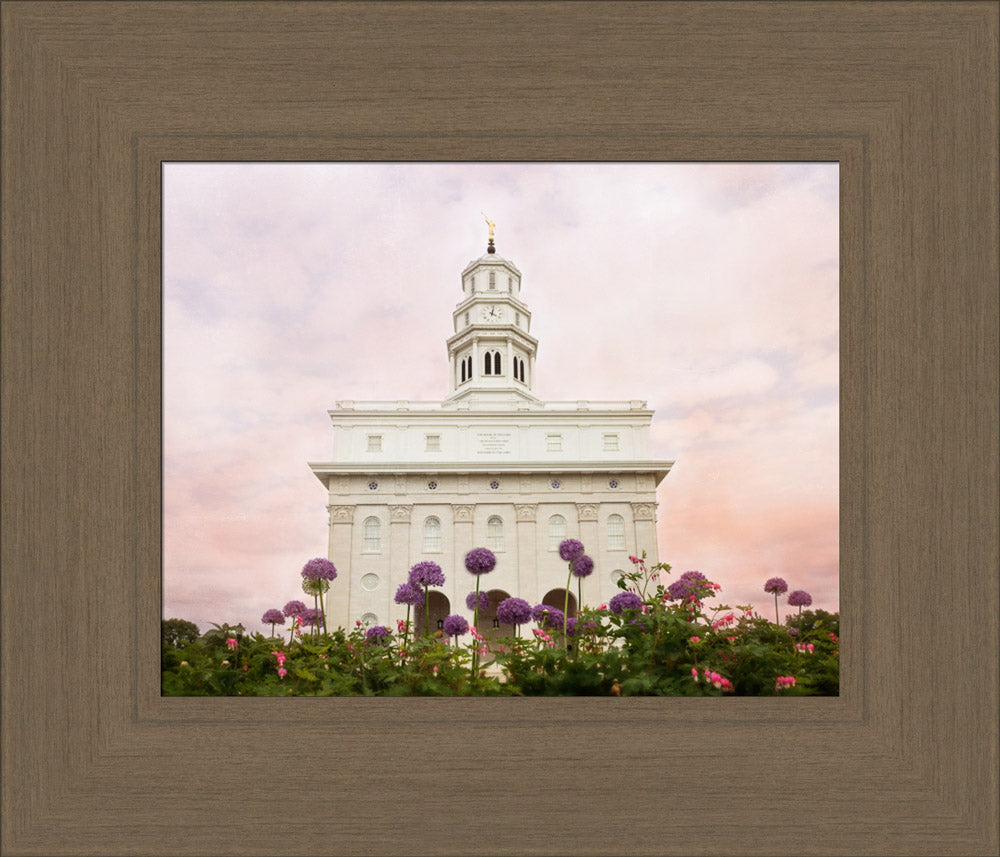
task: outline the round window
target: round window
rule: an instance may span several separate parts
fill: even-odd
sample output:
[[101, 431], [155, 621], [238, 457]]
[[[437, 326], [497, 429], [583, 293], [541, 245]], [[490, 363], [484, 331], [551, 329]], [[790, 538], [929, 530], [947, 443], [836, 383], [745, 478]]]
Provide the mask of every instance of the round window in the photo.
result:
[[552, 480], [551, 485], [552, 489], [557, 489], [561, 487], [561, 483], [560, 480]]
[[362, 587], [366, 590], [371, 591], [376, 589], [379, 583], [379, 576], [373, 573], [369, 573], [362, 576], [361, 581]]
[[377, 624], [378, 620], [376, 615], [372, 613], [367, 613], [361, 616], [361, 620], [362, 626], [366, 628], [371, 627]]
[[372, 481], [368, 483], [368, 488], [371, 490], [376, 490], [378, 486], [378, 484], [376, 481]]
[[493, 490], [497, 490], [499, 487], [499, 482], [495, 480], [494, 480], [490, 482], [490, 488]]
[[613, 479], [611, 480], [610, 480], [608, 484], [610, 489], [615, 489], [617, 488], [619, 484], [617, 480]]
[[426, 484], [429, 490], [434, 490], [438, 487], [438, 483], [435, 481], [430, 481]]

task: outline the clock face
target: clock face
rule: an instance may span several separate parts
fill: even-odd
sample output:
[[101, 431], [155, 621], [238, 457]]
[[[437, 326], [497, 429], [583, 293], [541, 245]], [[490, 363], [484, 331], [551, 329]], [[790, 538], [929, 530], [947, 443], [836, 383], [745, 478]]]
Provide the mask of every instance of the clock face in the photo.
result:
[[502, 308], [495, 306], [485, 306], [482, 311], [482, 320], [488, 322], [498, 322], [502, 320]]

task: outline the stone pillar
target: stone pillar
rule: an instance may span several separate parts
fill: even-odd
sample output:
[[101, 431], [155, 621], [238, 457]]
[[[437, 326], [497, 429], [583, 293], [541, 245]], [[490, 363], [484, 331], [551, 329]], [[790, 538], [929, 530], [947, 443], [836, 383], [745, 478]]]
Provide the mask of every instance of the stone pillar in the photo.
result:
[[482, 374], [482, 368], [479, 361], [480, 354], [479, 353], [479, 343], [478, 339], [473, 339], [472, 346], [472, 350], [473, 362], [472, 360], [473, 370], [472, 377], [480, 377]]
[[[600, 603], [600, 575], [607, 575], [612, 569], [602, 569], [598, 563], [601, 552], [598, 513], [598, 504], [585, 503], [577, 505], [580, 534], [580, 539], [584, 544], [587, 555], [596, 561], [593, 573], [582, 580], [582, 594], [583, 604], [595, 607]], [[574, 595], [577, 590], [574, 586]]]
[[539, 601], [544, 593], [539, 592], [537, 560], [537, 525], [536, 520], [537, 504], [515, 504], [518, 571], [516, 586], [517, 591], [510, 594], [524, 599], [533, 605]]
[[349, 619], [349, 594], [352, 576], [352, 547], [354, 506], [336, 505], [327, 505], [329, 516], [329, 544], [328, 557], [338, 569], [338, 578], [333, 581], [325, 599], [327, 614], [327, 626], [331, 631], [337, 627], [347, 627]]
[[468, 584], [471, 580], [473, 588], [475, 583], [471, 576], [465, 569], [464, 560], [467, 553], [474, 547], [474, 505], [462, 504], [453, 504], [452, 509], [454, 538], [452, 567], [450, 571], [446, 570], [446, 584], [453, 613], [465, 613], [465, 597], [469, 590]]
[[634, 529], [634, 545], [626, 545], [629, 553], [639, 556], [644, 549], [647, 553], [647, 561], [657, 555], [656, 536], [654, 514], [654, 503], [631, 503]]
[[[409, 571], [411, 515], [412, 505], [391, 505], [389, 508], [390, 526], [387, 568], [389, 572], [388, 578], [392, 573], [405, 574]], [[391, 597], [395, 590], [390, 581], [386, 580], [390, 592], [385, 619], [385, 624], [389, 625], [395, 607]]]

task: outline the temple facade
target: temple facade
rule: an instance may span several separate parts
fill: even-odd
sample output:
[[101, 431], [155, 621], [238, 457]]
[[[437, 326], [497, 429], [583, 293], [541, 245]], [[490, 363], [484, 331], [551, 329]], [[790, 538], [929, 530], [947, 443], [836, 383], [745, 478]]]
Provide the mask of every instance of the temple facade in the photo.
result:
[[[480, 613], [480, 630], [489, 630], [497, 603], [510, 595], [563, 608], [568, 568], [556, 551], [563, 538], [579, 538], [595, 563], [595, 571], [581, 582], [583, 602], [597, 606], [616, 592], [615, 578], [631, 567], [628, 557], [646, 550], [650, 562], [657, 562], [656, 489], [674, 462], [650, 460], [649, 431], [653, 413], [642, 400], [543, 402], [534, 393], [538, 342], [531, 334], [531, 312], [521, 297], [522, 275], [514, 263], [497, 255], [492, 235], [485, 255], [469, 263], [460, 275], [461, 297], [453, 312], [453, 334], [446, 340], [450, 394], [441, 402], [338, 401], [329, 413], [333, 428], [333, 459], [309, 465], [328, 493], [329, 557], [340, 573], [327, 596], [328, 626], [389, 625], [406, 616], [406, 607], [394, 603], [394, 594], [413, 564], [427, 559], [439, 563], [446, 577], [445, 586], [431, 589], [430, 620], [433, 624], [454, 612], [473, 618], [465, 600], [477, 581], [464, 567], [464, 555], [474, 547], [488, 547], [498, 557], [495, 569], [481, 578], [480, 590], [490, 592], [490, 609]], [[577, 583], [571, 586], [570, 615], [576, 611]]]

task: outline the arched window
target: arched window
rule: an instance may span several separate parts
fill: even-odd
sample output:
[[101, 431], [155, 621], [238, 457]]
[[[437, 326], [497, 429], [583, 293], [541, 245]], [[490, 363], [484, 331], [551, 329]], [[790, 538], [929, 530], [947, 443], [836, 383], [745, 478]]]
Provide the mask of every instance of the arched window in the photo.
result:
[[492, 356], [488, 351], [484, 356], [484, 374], [488, 375], [492, 375]]
[[472, 362], [472, 357], [471, 355], [467, 357], [468, 369], [467, 376], [471, 381], [472, 375], [472, 371], [473, 367]]
[[364, 535], [363, 552], [370, 553], [377, 553], [381, 551], [380, 527], [380, 520], [375, 517], [370, 517], [364, 520]]
[[462, 358], [461, 365], [461, 381], [463, 382], [467, 380], [466, 373], [466, 362], [464, 358]]
[[614, 514], [608, 517], [607, 525], [608, 545], [608, 550], [625, 550], [625, 530], [623, 518], [620, 515]]
[[525, 360], [521, 359], [519, 367], [519, 377], [522, 382], [526, 381], [525, 380], [524, 361]]
[[493, 516], [488, 519], [487, 524], [488, 528], [487, 543], [490, 550], [495, 551], [504, 551], [503, 523], [502, 519], [497, 516]]
[[501, 371], [501, 357], [499, 352], [495, 352], [493, 355], [494, 369], [494, 374], [498, 375], [502, 374]]
[[549, 550], [553, 551], [558, 550], [560, 543], [565, 539], [566, 529], [566, 522], [564, 517], [558, 514], [549, 517]]
[[429, 517], [424, 521], [423, 552], [441, 552], [441, 527], [440, 520], [435, 517]]

